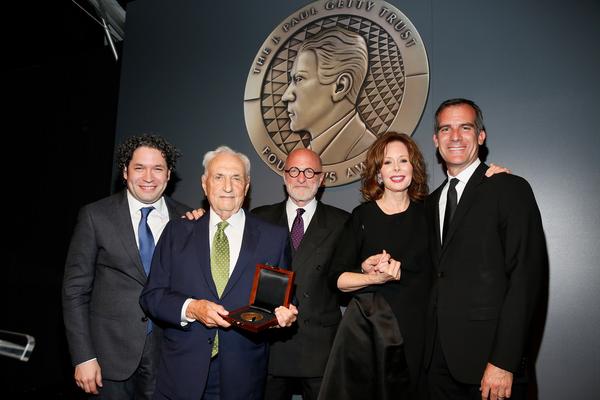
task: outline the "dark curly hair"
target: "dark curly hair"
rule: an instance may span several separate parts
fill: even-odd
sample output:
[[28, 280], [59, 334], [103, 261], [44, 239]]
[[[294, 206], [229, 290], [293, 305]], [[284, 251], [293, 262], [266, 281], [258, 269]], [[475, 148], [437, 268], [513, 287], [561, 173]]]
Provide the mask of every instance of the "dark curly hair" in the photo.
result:
[[408, 149], [409, 160], [413, 168], [412, 180], [408, 190], [408, 194], [411, 201], [423, 201], [428, 194], [427, 175], [424, 159], [415, 141], [409, 136], [403, 133], [390, 132], [386, 132], [377, 139], [370, 147], [367, 153], [365, 162], [366, 166], [362, 171], [361, 191], [363, 198], [367, 201], [374, 201], [380, 199], [384, 192], [384, 188], [383, 184], [378, 182], [377, 178], [382, 166], [386, 147], [389, 143], [397, 141], [402, 142]]
[[177, 159], [181, 156], [181, 152], [161, 136], [154, 134], [141, 134], [143, 135], [130, 137], [118, 146], [116, 154], [117, 165], [120, 172], [122, 172], [129, 164], [133, 156], [135, 150], [140, 147], [147, 147], [159, 150], [165, 159], [169, 170], [174, 171]]

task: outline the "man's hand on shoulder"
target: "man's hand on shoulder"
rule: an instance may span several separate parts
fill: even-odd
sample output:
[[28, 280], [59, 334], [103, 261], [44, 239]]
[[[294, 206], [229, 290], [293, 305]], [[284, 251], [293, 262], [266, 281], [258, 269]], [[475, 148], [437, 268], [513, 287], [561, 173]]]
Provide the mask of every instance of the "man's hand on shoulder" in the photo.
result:
[[98, 394], [98, 388], [103, 386], [102, 385], [101, 369], [96, 359], [87, 361], [77, 365], [75, 368], [74, 378], [78, 387], [79, 387], [87, 393]]
[[186, 218], [191, 221], [200, 219], [205, 213], [205, 209], [199, 208], [191, 211], [187, 211], [181, 218]]
[[484, 372], [481, 382], [481, 395], [482, 399], [496, 400], [510, 398], [513, 378], [513, 374], [510, 372], [497, 367], [490, 363], [488, 363]]
[[489, 168], [486, 170], [485, 175], [488, 178], [496, 174], [506, 173], [511, 175], [512, 171], [511, 170], [505, 167], [490, 163]]
[[194, 319], [202, 323], [208, 327], [221, 327], [226, 328], [232, 325], [221, 317], [229, 315], [229, 313], [224, 307], [218, 304], [203, 299], [201, 300], [194, 300], [189, 303], [185, 312], [186, 318]]

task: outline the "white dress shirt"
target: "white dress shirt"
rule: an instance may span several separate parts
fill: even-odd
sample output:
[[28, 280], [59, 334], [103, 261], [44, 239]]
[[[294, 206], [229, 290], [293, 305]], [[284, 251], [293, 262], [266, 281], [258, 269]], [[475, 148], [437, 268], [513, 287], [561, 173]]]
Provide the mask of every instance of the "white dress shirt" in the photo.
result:
[[[244, 210], [240, 208], [238, 212], [226, 220], [229, 224], [224, 231], [229, 243], [229, 256], [230, 260], [229, 277], [232, 274], [240, 254], [245, 224], [245, 215]], [[223, 220], [211, 208], [209, 212], [209, 251], [211, 251], [214, 238], [217, 231], [217, 225]], [[186, 318], [186, 312], [188, 305], [195, 299], [189, 298], [183, 304], [181, 312], [181, 325], [184, 326], [189, 322], [194, 322], [196, 319]]]
[[298, 208], [303, 208], [305, 211], [302, 216], [304, 227], [304, 231], [305, 233], [316, 211], [317, 205], [317, 200], [314, 198], [307, 204], [303, 207], [298, 206], [288, 197], [286, 204], [286, 212], [288, 224], [288, 228], [290, 231], [293, 224], [293, 222], [296, 217]]
[[462, 194], [465, 188], [468, 181], [477, 168], [482, 162], [477, 158], [474, 162], [462, 171], [456, 176], [451, 176], [448, 172], [448, 180], [441, 193], [439, 201], [440, 237], [443, 243], [443, 228], [447, 198], [447, 194], [451, 179], [456, 178], [460, 181], [456, 184], [457, 200], [457, 205], [459, 204]]
[[127, 197], [131, 220], [136, 241], [139, 250], [139, 238], [138, 229], [141, 218], [141, 213], [140, 208], [153, 206], [155, 208], [148, 215], [147, 221], [153, 236], [155, 245], [157, 243], [166, 225], [169, 221], [169, 212], [164, 197], [161, 196], [155, 203], [147, 204], [141, 202], [131, 195], [132, 194], [127, 190]]

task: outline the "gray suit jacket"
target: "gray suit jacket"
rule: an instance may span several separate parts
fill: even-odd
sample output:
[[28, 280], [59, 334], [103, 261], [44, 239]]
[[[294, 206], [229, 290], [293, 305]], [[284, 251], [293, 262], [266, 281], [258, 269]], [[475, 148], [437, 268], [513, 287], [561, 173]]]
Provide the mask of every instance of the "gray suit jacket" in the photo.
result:
[[[293, 252], [292, 261], [292, 270], [296, 271], [295, 286], [295, 295], [298, 301], [299, 316], [297, 323], [288, 329], [274, 330], [269, 363], [269, 373], [278, 376], [301, 377], [322, 377], [341, 315], [337, 288], [328, 286], [328, 271], [337, 241], [349, 214], [345, 211], [319, 202], [316, 211], [297, 251]], [[267, 221], [284, 226], [289, 230], [284, 202], [256, 208], [251, 212]]]
[[[123, 380], [131, 376], [139, 364], [146, 337], [147, 319], [139, 304], [139, 296], [147, 280], [140, 258], [131, 221], [126, 190], [85, 206], [80, 211], [67, 256], [63, 284], [62, 302], [65, 327], [73, 366], [96, 357], [101, 367], [103, 377], [112, 380]], [[189, 208], [165, 196], [170, 219], [180, 218]]]

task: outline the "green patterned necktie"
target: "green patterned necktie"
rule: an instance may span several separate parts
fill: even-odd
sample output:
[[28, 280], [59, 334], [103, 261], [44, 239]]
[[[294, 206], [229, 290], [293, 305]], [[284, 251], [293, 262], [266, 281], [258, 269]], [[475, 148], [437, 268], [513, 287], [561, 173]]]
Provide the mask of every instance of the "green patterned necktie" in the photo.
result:
[[[229, 277], [230, 258], [229, 251], [229, 242], [224, 230], [229, 225], [227, 221], [222, 221], [217, 224], [217, 231], [214, 237], [211, 250], [211, 273], [220, 298], [228, 281]], [[214, 357], [218, 352], [218, 331], [214, 339], [211, 356]]]

